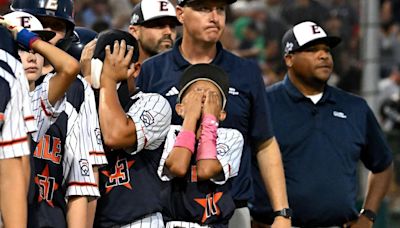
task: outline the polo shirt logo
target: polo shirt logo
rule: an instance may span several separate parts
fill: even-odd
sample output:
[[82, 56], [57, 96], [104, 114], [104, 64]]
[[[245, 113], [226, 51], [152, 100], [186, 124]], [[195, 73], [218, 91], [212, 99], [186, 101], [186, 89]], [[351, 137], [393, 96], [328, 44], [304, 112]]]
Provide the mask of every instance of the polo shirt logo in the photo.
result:
[[178, 89], [176, 87], [172, 87], [166, 94], [165, 96], [169, 97], [170, 96], [178, 95], [179, 93]]
[[348, 118], [347, 117], [343, 112], [335, 111], [333, 111], [333, 116], [344, 119]]
[[229, 92], [228, 93], [232, 95], [239, 95], [239, 92], [234, 88], [230, 87], [229, 90]]

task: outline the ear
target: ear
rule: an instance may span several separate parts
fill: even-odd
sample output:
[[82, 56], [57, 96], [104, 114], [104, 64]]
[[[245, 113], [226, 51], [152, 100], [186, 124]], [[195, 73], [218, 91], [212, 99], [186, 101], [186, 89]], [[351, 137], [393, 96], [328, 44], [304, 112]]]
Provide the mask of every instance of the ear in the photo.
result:
[[178, 20], [181, 24], [183, 24], [184, 18], [184, 11], [183, 7], [179, 6], [176, 6], [176, 16]]
[[139, 76], [139, 75], [141, 67], [141, 63], [137, 62], [135, 63], [133, 63], [133, 70], [134, 68], [133, 77], [136, 78]]
[[226, 117], [226, 112], [223, 110], [221, 110], [219, 114], [219, 118], [218, 116], [219, 121], [224, 121]]
[[183, 107], [184, 106], [180, 103], [177, 103], [175, 106], [175, 110], [178, 115], [182, 117], [183, 117], [184, 112]]
[[285, 63], [288, 68], [291, 68], [293, 65], [293, 54], [286, 54], [284, 57]]
[[133, 36], [136, 38], [134, 39], [138, 39], [140, 31], [139, 30], [139, 26], [135, 25], [130, 25], [129, 28], [129, 33]]

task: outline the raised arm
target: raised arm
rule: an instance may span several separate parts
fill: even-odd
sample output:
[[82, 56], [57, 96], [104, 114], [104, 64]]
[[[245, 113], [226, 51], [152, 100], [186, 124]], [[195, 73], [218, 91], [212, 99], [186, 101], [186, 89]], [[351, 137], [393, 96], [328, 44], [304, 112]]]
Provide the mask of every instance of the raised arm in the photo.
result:
[[39, 39], [31, 44], [31, 49], [40, 54], [46, 58], [55, 69], [55, 75], [50, 79], [49, 84], [48, 98], [50, 103], [53, 105], [61, 98], [62, 98], [69, 87], [79, 73], [80, 69], [79, 63], [71, 56], [65, 52], [53, 45]]
[[127, 117], [125, 112], [119, 101], [116, 87], [118, 82], [126, 79], [133, 73], [134, 69], [130, 69], [132, 54], [133, 56], [133, 49], [130, 49], [125, 57], [126, 46], [126, 42], [123, 40], [120, 45], [117, 40], [114, 44], [113, 51], [111, 54], [110, 45], [105, 48], [106, 55], [101, 76], [101, 80], [99, 108], [99, 118], [103, 136], [104, 142], [107, 146], [116, 149], [129, 147], [135, 145], [137, 140], [136, 127], [132, 119]]

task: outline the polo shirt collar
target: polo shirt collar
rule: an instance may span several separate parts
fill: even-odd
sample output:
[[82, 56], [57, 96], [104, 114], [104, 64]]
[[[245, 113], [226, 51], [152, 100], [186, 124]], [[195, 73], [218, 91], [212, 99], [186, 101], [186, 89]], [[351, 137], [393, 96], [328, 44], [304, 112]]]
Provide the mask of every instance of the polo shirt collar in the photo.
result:
[[[284, 87], [289, 95], [293, 101], [298, 102], [302, 101], [307, 100], [309, 99], [300, 92], [294, 85], [291, 81], [288, 75], [286, 74], [285, 78], [283, 79], [283, 83]], [[326, 84], [321, 100], [317, 103], [326, 103], [324, 102], [332, 103], [336, 103], [337, 98], [336, 97], [334, 93], [332, 92], [333, 88], [331, 86], [327, 85]]]
[[[182, 55], [179, 49], [179, 48], [182, 43], [182, 38], [178, 38], [180, 39], [177, 39], [172, 49], [173, 57], [175, 64], [176, 70], [180, 70], [185, 69], [190, 65], [191, 65]], [[217, 53], [215, 58], [211, 61], [212, 64], [221, 66], [224, 62], [223, 61], [223, 54], [224, 56], [223, 48], [222, 44], [218, 41], [216, 44], [217, 49]], [[226, 69], [230, 69], [225, 67], [224, 67]]]

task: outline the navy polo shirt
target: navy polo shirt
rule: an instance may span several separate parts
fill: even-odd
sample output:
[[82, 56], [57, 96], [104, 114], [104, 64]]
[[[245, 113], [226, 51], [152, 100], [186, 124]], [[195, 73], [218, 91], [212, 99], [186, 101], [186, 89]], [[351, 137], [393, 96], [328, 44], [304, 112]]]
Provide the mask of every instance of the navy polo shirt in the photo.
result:
[[[341, 225], [348, 221], [357, 218], [358, 213], [355, 205], [358, 191], [357, 169], [359, 159], [370, 170], [374, 173], [384, 171], [392, 162], [392, 155], [379, 125], [365, 100], [333, 87], [327, 86], [320, 101], [316, 104], [306, 97], [291, 83], [287, 75], [284, 80], [267, 89], [267, 95], [270, 107], [272, 111], [271, 116], [273, 123], [274, 132], [281, 149], [284, 165], [289, 203], [294, 212], [292, 220], [294, 226], [326, 226]], [[263, 220], [266, 215], [271, 212], [263, 186], [258, 174], [255, 186], [256, 199], [252, 204], [251, 210], [256, 220]]]
[[[242, 134], [245, 142], [238, 176], [234, 179], [232, 191], [235, 200], [249, 200], [253, 193], [251, 183], [252, 182], [250, 165], [251, 153], [251, 145], [270, 139], [273, 135], [266, 98], [264, 86], [262, 79], [260, 70], [256, 62], [243, 59], [223, 49], [221, 43], [217, 42], [217, 54], [212, 63], [222, 68], [229, 76], [230, 83], [229, 94], [226, 109], [227, 113], [227, 117], [220, 125], [221, 127], [238, 129]], [[172, 119], [172, 124], [182, 124], [182, 118], [177, 115], [175, 109], [177, 98], [180, 78], [183, 72], [190, 64], [181, 54], [179, 50], [182, 40], [179, 38], [172, 49], [146, 60], [142, 65], [140, 74], [137, 81], [137, 86], [144, 92], [149, 92], [158, 93], [165, 97], [169, 102], [173, 110]]]

